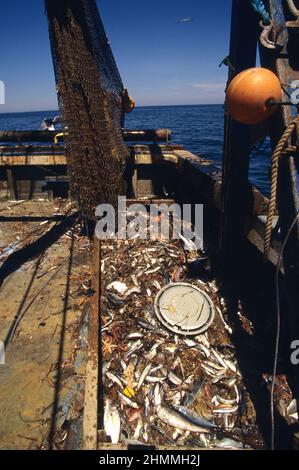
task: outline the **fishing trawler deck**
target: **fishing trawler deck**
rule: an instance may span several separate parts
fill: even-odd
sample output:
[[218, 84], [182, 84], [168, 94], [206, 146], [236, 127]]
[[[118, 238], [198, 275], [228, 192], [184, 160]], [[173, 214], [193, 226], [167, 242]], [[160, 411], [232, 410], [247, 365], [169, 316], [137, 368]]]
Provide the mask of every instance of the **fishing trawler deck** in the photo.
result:
[[[105, 430], [104, 419], [107, 403], [121, 415], [121, 433], [118, 448], [126, 448], [130, 445], [151, 445], [160, 448], [171, 446], [186, 448], [263, 448], [265, 431], [260, 421], [266, 419], [260, 406], [266, 406], [270, 381], [265, 363], [256, 369], [256, 377], [252, 378], [247, 372], [256, 368], [256, 356], [260, 353], [265, 337], [260, 335], [261, 324], [268, 325], [269, 317], [257, 318], [264, 305], [251, 305], [252, 299], [239, 303], [234, 315], [231, 311], [230, 299], [225, 299], [211, 271], [203, 278], [188, 275], [188, 266], [204, 253], [194, 252], [188, 260], [181, 242], [143, 240], [100, 242], [94, 238], [94, 262], [88, 269], [92, 271], [94, 297], [90, 298], [89, 329], [89, 359], [86, 370], [83, 439], [85, 448], [114, 448]], [[195, 201], [205, 204], [205, 242], [211, 251], [217, 242], [217, 229], [220, 211], [221, 173], [212, 162], [192, 154], [179, 145], [151, 144], [137, 144], [130, 146], [130, 157], [124, 174], [127, 190], [127, 204], [140, 203], [148, 207], [152, 204], [179, 204]], [[205, 333], [194, 338], [181, 337], [171, 333], [161, 325], [154, 314], [155, 296], [169, 282], [183, 282], [200, 288], [210, 296], [215, 306], [215, 318], [212, 325]], [[264, 212], [269, 201], [253, 187], [254, 204], [247, 234], [247, 249], [251, 264], [253, 249], [258, 259], [263, 249]], [[47, 155], [1, 157], [2, 172], [17, 168], [22, 176], [34, 166], [46, 165], [48, 172], [65, 171], [66, 165], [65, 155], [60, 155], [60, 162], [48, 161]], [[15, 221], [26, 224], [38, 205], [39, 209], [54, 207], [46, 199], [55, 197], [45, 190], [42, 202], [12, 202], [13, 211], [8, 211]], [[166, 414], [176, 412], [176, 408], [188, 414], [187, 429], [191, 420], [201, 418], [207, 427], [202, 434], [174, 428], [168, 424], [179, 417]], [[292, 401], [292, 394], [283, 375], [276, 403], [286, 408]], [[132, 294], [123, 296], [112, 287], [106, 288], [114, 282], [123, 283]], [[274, 240], [271, 252], [273, 270], [277, 261], [280, 243]], [[252, 279], [248, 282], [252, 268], [247, 264], [248, 273], [242, 281], [245, 299]], [[289, 441], [289, 432], [282, 438], [289, 426], [282, 420], [279, 425], [280, 439]], [[10, 220], [3, 202], [2, 221], [8, 224]], [[10, 262], [18, 251], [18, 247], [12, 247], [12, 253], [5, 251]], [[15, 179], [15, 187], [24, 191], [24, 181]], [[3, 295], [10, 297], [9, 282], [4, 288]], [[244, 359], [248, 354], [247, 346], [252, 353], [252, 363]], [[261, 382], [265, 401], [264, 405], [260, 404]], [[60, 213], [52, 215], [55, 225]], [[129, 353], [138, 344], [138, 353]], [[266, 282], [264, 296], [270, 290]], [[37, 281], [37, 288], [43, 282], [42, 278]], [[137, 384], [144, 373], [142, 384]], [[11, 197], [18, 194], [10, 191]], [[34, 197], [42, 196], [37, 192]]]

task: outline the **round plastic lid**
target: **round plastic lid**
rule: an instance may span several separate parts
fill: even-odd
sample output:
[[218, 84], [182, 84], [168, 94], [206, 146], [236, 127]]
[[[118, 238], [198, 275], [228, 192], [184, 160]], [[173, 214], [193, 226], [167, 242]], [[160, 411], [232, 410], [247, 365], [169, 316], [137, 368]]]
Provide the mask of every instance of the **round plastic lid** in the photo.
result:
[[155, 313], [160, 322], [169, 330], [179, 335], [190, 336], [195, 336], [204, 332], [210, 327], [215, 317], [215, 312], [213, 303], [209, 296], [203, 291], [193, 285], [186, 283], [174, 283], [166, 286], [159, 292], [155, 300]]

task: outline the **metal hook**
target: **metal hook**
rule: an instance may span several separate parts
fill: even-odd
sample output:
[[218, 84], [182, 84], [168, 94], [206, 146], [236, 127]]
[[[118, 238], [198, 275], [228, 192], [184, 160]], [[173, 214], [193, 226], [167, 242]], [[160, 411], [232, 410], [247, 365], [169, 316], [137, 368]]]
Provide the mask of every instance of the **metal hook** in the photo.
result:
[[278, 43], [276, 39], [278, 38], [276, 37], [274, 42], [269, 39], [269, 38], [274, 26], [272, 20], [268, 25], [264, 25], [262, 21], [261, 20], [259, 24], [262, 29], [263, 30], [260, 36], [260, 41], [262, 45], [266, 48], [271, 49], [275, 49], [283, 47], [283, 44]]

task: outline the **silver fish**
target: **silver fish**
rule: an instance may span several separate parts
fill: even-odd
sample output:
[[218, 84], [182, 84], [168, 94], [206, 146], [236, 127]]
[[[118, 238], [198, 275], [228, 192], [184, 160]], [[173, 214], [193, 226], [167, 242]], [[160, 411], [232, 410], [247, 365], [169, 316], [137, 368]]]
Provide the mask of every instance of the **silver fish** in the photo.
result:
[[192, 252], [197, 252], [198, 248], [195, 243], [191, 240], [186, 238], [182, 235], [181, 234], [179, 235], [182, 241], [183, 245], [185, 249], [186, 250]]
[[163, 397], [163, 394], [162, 389], [159, 384], [156, 384], [155, 388], [154, 389], [154, 403], [155, 407], [157, 407], [161, 405]]
[[162, 406], [157, 406], [157, 415], [161, 421], [170, 426], [179, 429], [186, 431], [198, 433], [208, 433], [209, 431], [207, 428], [196, 425], [192, 423], [183, 416], [178, 412]]
[[166, 380], [166, 377], [163, 378], [159, 377], [147, 376], [145, 380], [146, 382], [154, 384], [160, 383], [160, 384], [162, 383], [164, 383], [162, 382]]
[[135, 352], [143, 347], [141, 340], [139, 340], [134, 343], [124, 356], [125, 359], [127, 359]]
[[204, 334], [200, 334], [202, 335], [199, 335], [194, 339], [199, 342], [198, 343], [203, 345], [204, 346], [209, 349], [210, 348], [210, 344], [208, 339], [206, 335]]
[[228, 359], [224, 359], [224, 362], [228, 365], [226, 366], [234, 372], [234, 373], [238, 373], [236, 365], [234, 362]]
[[151, 362], [154, 359], [157, 354], [157, 352], [158, 346], [154, 347], [153, 347], [149, 354], [148, 353], [147, 357]]
[[240, 404], [238, 403], [240, 403], [240, 398], [241, 400], [239, 389], [237, 385], [235, 384], [234, 383], [233, 387], [235, 391], [236, 395], [236, 403]]
[[110, 366], [112, 361], [111, 360], [109, 361], [104, 362], [102, 370], [102, 372], [103, 378], [109, 370]]
[[119, 397], [122, 402], [126, 405], [131, 407], [135, 409], [139, 409], [141, 407], [136, 403], [134, 402], [130, 399], [124, 395], [120, 392], [118, 392]]
[[218, 311], [220, 318], [225, 328], [228, 332], [230, 334], [234, 333], [233, 332], [232, 328], [226, 323], [223, 316], [221, 311], [219, 307], [216, 306], [216, 310]]
[[155, 268], [147, 271], [143, 273], [146, 275], [153, 274], [154, 274], [160, 270], [162, 268], [159, 266]]
[[223, 380], [227, 379], [227, 378], [226, 374], [222, 374], [212, 380], [212, 383], [215, 384]]
[[194, 424], [209, 429], [214, 429], [217, 427], [214, 423], [207, 420], [201, 417], [194, 412], [190, 410], [183, 406], [175, 406], [175, 409], [188, 420]]
[[227, 381], [227, 385], [230, 387], [234, 387], [237, 381], [237, 379], [233, 378]]
[[123, 384], [121, 380], [115, 375], [110, 372], [107, 372], [106, 375], [108, 379], [117, 385], [122, 389], [123, 389]]
[[210, 447], [209, 446], [209, 442], [205, 435], [203, 434], [201, 434], [200, 437], [200, 441], [201, 441], [203, 446], [206, 448]]
[[135, 293], [136, 294], [141, 294], [141, 292], [140, 288], [136, 287], [132, 287], [134, 288], [129, 289], [126, 293], [124, 297], [124, 298], [128, 298], [129, 297], [133, 294]]
[[146, 320], [142, 319], [138, 319], [137, 324], [141, 327], [147, 330], [153, 330], [153, 328]]
[[128, 335], [128, 338], [129, 340], [134, 339], [141, 339], [145, 336], [141, 333], [135, 332], [137, 333], [132, 333]]
[[238, 442], [228, 438], [226, 438], [220, 441], [216, 441], [214, 445], [216, 448], [231, 449], [237, 449], [244, 448], [244, 444], [240, 442]]
[[222, 414], [229, 413], [233, 413], [237, 411], [239, 407], [237, 406], [233, 407], [230, 407], [214, 409], [213, 412], [213, 413], [217, 414], [218, 413]]
[[121, 429], [121, 421], [119, 413], [117, 409], [118, 408], [113, 407], [111, 404], [110, 400], [107, 400], [104, 413], [104, 426], [107, 436], [110, 436], [112, 444], [117, 444], [119, 441]]
[[190, 393], [187, 394], [184, 400], [183, 405], [186, 407], [190, 406], [195, 400], [197, 396], [201, 391], [205, 382], [205, 378], [199, 382], [193, 389]]
[[208, 365], [214, 369], [218, 371], [222, 371], [224, 373], [227, 369], [227, 367], [224, 367], [210, 360], [205, 361], [205, 364]]
[[297, 403], [296, 399], [293, 399], [288, 406], [286, 412], [287, 410], [287, 414], [292, 417], [292, 416], [297, 414], [298, 410], [297, 412]]
[[202, 363], [201, 365], [203, 369], [204, 369], [207, 374], [214, 378], [219, 377], [220, 374], [223, 375], [221, 372], [217, 371], [206, 364]]
[[139, 417], [136, 428], [134, 434], [134, 439], [138, 440], [140, 436], [143, 426], [143, 422], [141, 418], [142, 417]]
[[135, 286], [136, 287], [140, 287], [137, 279], [134, 275], [131, 275], [132, 280]]
[[114, 282], [113, 282], [108, 285], [107, 286], [107, 290], [109, 290], [113, 289], [118, 292], [118, 293], [122, 295], [125, 294], [128, 289], [127, 285], [121, 282], [117, 281], [116, 281]]
[[184, 340], [184, 343], [190, 348], [196, 348], [198, 345], [198, 343], [194, 342], [196, 341], [190, 340], [186, 339], [188, 340]]
[[219, 363], [223, 367], [226, 369], [227, 369], [227, 365], [226, 364], [219, 353], [214, 349], [212, 347], [211, 350], [215, 358]]
[[147, 443], [149, 439], [148, 430], [148, 426], [147, 422], [144, 426], [143, 438], [146, 443]]
[[198, 349], [203, 352], [207, 359], [210, 357], [210, 352], [208, 348], [203, 344], [199, 343], [198, 345], [197, 343], [197, 349]]
[[234, 405], [238, 402], [237, 401], [236, 399], [227, 399], [220, 397], [222, 396], [217, 395], [215, 396], [218, 402], [222, 404], [230, 405]]
[[112, 319], [106, 323], [101, 329], [101, 331], [102, 333], [109, 330], [109, 329], [108, 327], [113, 323], [113, 319]]
[[142, 385], [146, 378], [149, 374], [152, 368], [152, 365], [150, 364], [148, 364], [145, 368], [139, 379], [137, 386], [137, 389], [139, 389]]
[[180, 385], [184, 382], [172, 372], [169, 372], [168, 377], [169, 381], [175, 385]]
[[150, 401], [148, 396], [147, 395], [144, 401], [145, 407], [145, 416], [148, 416], [149, 414]]
[[189, 385], [193, 383], [194, 381], [194, 374], [191, 375], [184, 380], [184, 384], [187, 385]]
[[227, 430], [229, 427], [229, 416], [231, 415], [225, 414], [224, 417], [224, 426]]
[[158, 366], [152, 369], [150, 373], [152, 374], [162, 369], [163, 367], [162, 363], [161, 365]]

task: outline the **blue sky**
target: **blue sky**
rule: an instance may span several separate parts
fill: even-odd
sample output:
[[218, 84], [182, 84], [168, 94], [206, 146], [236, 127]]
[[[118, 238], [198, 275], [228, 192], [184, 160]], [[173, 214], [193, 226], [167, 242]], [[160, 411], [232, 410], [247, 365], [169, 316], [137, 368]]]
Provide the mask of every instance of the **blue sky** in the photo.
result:
[[[98, 0], [99, 7], [122, 78], [129, 91], [135, 98], [138, 105], [155, 105], [221, 103], [224, 99], [224, 88], [227, 71], [225, 67], [218, 68], [219, 63], [228, 54], [231, 0], [139, 0]], [[43, 0], [2, 0], [0, 22], [0, 79], [6, 84], [6, 105], [0, 105], [0, 112], [12, 112], [57, 109], [57, 104], [53, 70]], [[179, 19], [191, 17], [193, 22], [180, 23]]]

